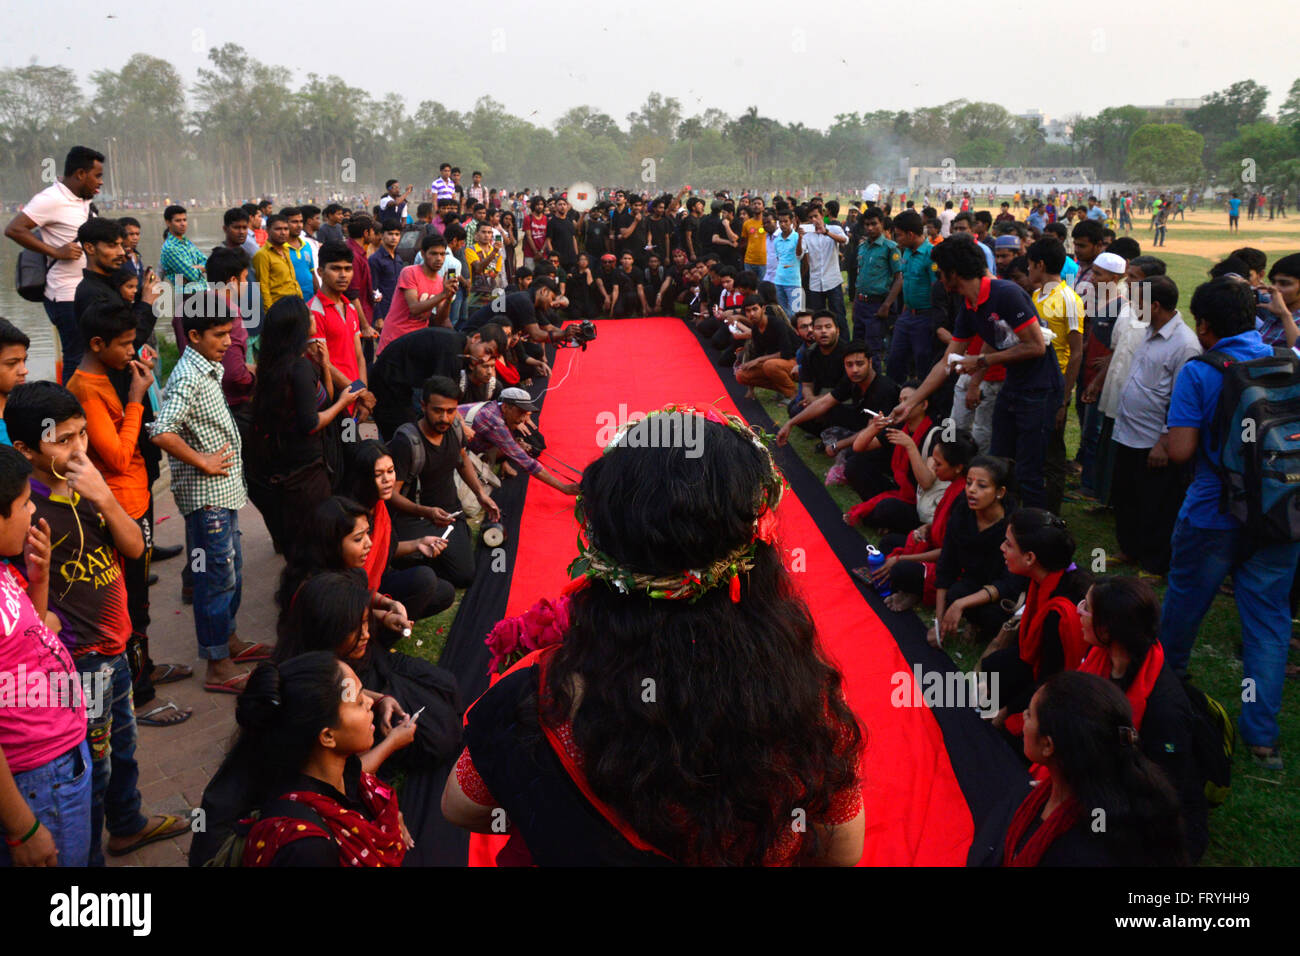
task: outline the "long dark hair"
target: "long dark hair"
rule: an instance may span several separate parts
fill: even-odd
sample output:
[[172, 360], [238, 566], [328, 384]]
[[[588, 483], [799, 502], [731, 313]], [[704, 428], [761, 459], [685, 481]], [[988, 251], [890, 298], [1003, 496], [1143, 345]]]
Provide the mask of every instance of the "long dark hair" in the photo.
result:
[[[812, 821], [826, 813], [836, 792], [856, 786], [862, 732], [842, 697], [840, 672], [823, 656], [808, 609], [796, 594], [776, 548], [759, 541], [753, 570], [741, 576], [740, 600], [734, 604], [725, 585], [708, 590], [695, 602], [650, 599], [642, 593], [623, 594], [599, 579], [573, 594], [571, 627], [550, 665], [545, 716], [553, 724], [573, 716], [573, 730], [593, 792], [616, 810], [643, 839], [678, 861], [715, 864], [759, 864], [802, 809]], [[624, 567], [658, 576], [707, 566], [751, 542], [760, 506], [771, 490], [768, 458], [749, 441], [722, 425], [704, 421], [697, 448], [653, 448], [651, 418], [631, 427], [622, 445], [589, 465], [581, 480], [582, 507], [593, 544]], [[816, 833], [810, 828], [803, 852], [815, 853]], [[581, 700], [572, 712], [580, 681]]]
[[349, 481], [346, 487], [350, 493], [351, 498], [368, 509], [374, 509], [379, 503], [378, 491], [374, 472], [375, 466], [380, 459], [392, 456], [389, 450], [381, 441], [369, 439], [358, 443], [349, 463]]
[[1034, 554], [1040, 564], [1049, 572], [1062, 571], [1071, 564], [1075, 549], [1075, 542], [1063, 519], [1044, 509], [1034, 508], [1021, 508], [1011, 515], [1009, 523], [1021, 552]]
[[292, 365], [306, 351], [311, 325], [310, 312], [301, 297], [289, 296], [279, 300], [268, 310], [260, 337], [256, 379], [251, 399], [252, 414], [260, 429], [274, 433], [285, 428], [292, 417], [294, 405], [290, 399], [288, 380]]
[[289, 608], [297, 588], [309, 577], [326, 570], [344, 571], [341, 543], [354, 529], [358, 518], [369, 518], [368, 510], [354, 500], [336, 495], [320, 503], [286, 556], [286, 565], [282, 573], [276, 600], [281, 612]]
[[253, 671], [236, 703], [236, 718], [240, 731], [222, 769], [236, 772], [245, 785], [244, 802], [249, 810], [275, 797], [301, 772], [323, 728], [337, 724], [343, 687], [340, 661], [334, 654], [318, 650], [280, 663], [264, 662]]
[[1124, 693], [1104, 678], [1068, 670], [1049, 679], [1040, 690], [1036, 715], [1038, 735], [1051, 738], [1060, 774], [1083, 809], [1082, 826], [1092, 827], [1094, 819], [1104, 820], [1104, 827], [1097, 834], [1119, 865], [1184, 865], [1187, 861], [1180, 802], [1163, 771], [1142, 753], [1133, 728], [1133, 713]]
[[312, 651], [325, 650], [341, 658], [348, 656], [352, 637], [358, 630], [369, 611], [370, 591], [363, 573], [355, 569], [349, 571], [332, 571], [319, 573], [306, 580], [299, 586], [288, 607], [281, 611], [278, 628], [279, 637], [272, 659], [281, 662]]
[[1092, 622], [1095, 634], [1100, 627], [1106, 631], [1106, 645], [1120, 645], [1130, 656], [1129, 668], [1120, 683], [1125, 688], [1131, 685], [1152, 646], [1157, 642], [1161, 609], [1159, 597], [1148, 582], [1133, 576], [1114, 576], [1097, 579], [1092, 586]]

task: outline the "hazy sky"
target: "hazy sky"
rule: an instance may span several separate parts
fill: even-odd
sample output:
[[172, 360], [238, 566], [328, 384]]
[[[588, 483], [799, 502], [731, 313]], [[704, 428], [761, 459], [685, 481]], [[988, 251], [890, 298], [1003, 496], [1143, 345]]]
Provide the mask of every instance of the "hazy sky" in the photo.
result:
[[[143, 52], [169, 59], [189, 82], [206, 59], [206, 48], [236, 41], [255, 56], [293, 69], [295, 84], [311, 72], [332, 73], [375, 94], [397, 91], [413, 107], [425, 98], [462, 111], [487, 92], [515, 114], [547, 126], [572, 105], [588, 104], [611, 114], [621, 125], [653, 89], [679, 99], [687, 116], [713, 106], [734, 115], [755, 104], [763, 115], [823, 128], [840, 112], [909, 109], [961, 98], [998, 102], [1014, 112], [1037, 109], [1053, 118], [1128, 103], [1147, 105], [1204, 94], [1249, 77], [1270, 88], [1269, 111], [1275, 111], [1300, 70], [1295, 53], [1294, 8], [1288, 0], [1260, 0], [1249, 5], [1250, 17], [1225, 17], [1223, 4], [1196, 0], [1149, 0], [1139, 4], [1052, 3], [1012, 0], [864, 3], [859, 0], [825, 0], [805, 6], [762, 2], [663, 0], [602, 10], [599, 4], [497, 0], [482, 4], [451, 3], [229, 0], [218, 3], [152, 0], [90, 4], [82, 0], [13, 0], [0, 43], [0, 67], [65, 64], [76, 70], [86, 89], [93, 70], [120, 67], [132, 53]], [[807, 11], [806, 20], [790, 19], [791, 9]], [[474, 9], [472, 28], [463, 14]]]

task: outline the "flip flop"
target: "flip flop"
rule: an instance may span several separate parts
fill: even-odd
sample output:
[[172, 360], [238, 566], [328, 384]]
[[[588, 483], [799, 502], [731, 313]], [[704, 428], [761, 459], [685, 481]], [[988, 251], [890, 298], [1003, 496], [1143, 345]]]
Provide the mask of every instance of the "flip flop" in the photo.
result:
[[174, 682], [192, 677], [193, 673], [192, 669], [185, 665], [168, 663], [154, 666], [156, 670], [162, 670], [162, 677], [152, 677], [152, 683], [156, 685]]
[[[181, 724], [190, 718], [193, 714], [192, 710], [182, 711], [174, 702], [170, 702], [154, 708], [143, 714], [136, 714], [136, 722], [150, 726], [165, 727]], [[160, 720], [159, 715], [169, 711], [175, 711], [183, 715], [180, 719], [172, 720]]]
[[162, 814], [163, 822], [151, 830], [142, 831], [138, 838], [128, 845], [117, 849], [112, 848], [106, 844], [104, 848], [108, 855], [118, 857], [129, 854], [149, 844], [180, 835], [191, 830], [188, 822], [177, 816], [168, 814]]
[[204, 691], [212, 693], [220, 693], [236, 695], [241, 693], [250, 674], [244, 673], [221, 682], [205, 682]]
[[272, 653], [271, 648], [261, 643], [254, 643], [236, 655], [232, 656], [231, 661], [238, 663], [242, 663], [269, 660]]

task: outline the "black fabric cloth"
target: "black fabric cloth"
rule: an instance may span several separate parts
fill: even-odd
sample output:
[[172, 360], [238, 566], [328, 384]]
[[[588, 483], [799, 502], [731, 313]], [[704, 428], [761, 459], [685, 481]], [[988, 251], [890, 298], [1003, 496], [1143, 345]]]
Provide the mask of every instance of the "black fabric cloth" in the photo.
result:
[[593, 280], [588, 282], [588, 271], [570, 273], [566, 286], [566, 294], [570, 304], [565, 311], [569, 319], [579, 320], [595, 318], [599, 313], [601, 304]]
[[[654, 853], [636, 849], [586, 799], [566, 771], [546, 739], [537, 716], [537, 668], [532, 666], [503, 678], [479, 699], [470, 713], [464, 737], [476, 770], [511, 823], [511, 843], [521, 840], [532, 863], [541, 866], [641, 866], [670, 865], [670, 861]], [[502, 853], [503, 860], [515, 855], [509, 845]]]
[[576, 226], [573, 220], [556, 216], [549, 219], [547, 227], [547, 236], [550, 241], [552, 250], [558, 255], [561, 265], [567, 269], [573, 266], [577, 258], [575, 239], [576, 235]]
[[457, 382], [464, 365], [464, 356], [467, 334], [440, 327], [414, 330], [387, 345], [375, 362], [368, 380], [370, 390], [376, 397], [375, 420], [386, 439], [402, 423], [415, 420], [418, 414], [419, 394], [424, 382], [433, 375], [443, 375]]
[[[504, 295], [504, 315], [509, 319], [513, 329], [518, 332], [523, 330], [529, 324], [541, 324], [534, 304], [532, 291], [522, 291]], [[486, 324], [499, 322], [503, 311], [494, 302], [483, 306], [470, 314], [463, 325], [463, 332], [474, 332]]]

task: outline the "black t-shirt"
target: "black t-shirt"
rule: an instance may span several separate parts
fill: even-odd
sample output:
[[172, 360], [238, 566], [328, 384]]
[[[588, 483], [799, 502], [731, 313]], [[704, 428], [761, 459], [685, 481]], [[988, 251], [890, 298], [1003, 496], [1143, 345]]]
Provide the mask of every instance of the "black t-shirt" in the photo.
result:
[[[700, 247], [698, 243], [699, 228], [701, 221], [701, 217], [687, 216], [681, 218], [679, 226], [678, 245], [693, 254], [692, 258], [698, 258], [705, 252]], [[691, 239], [688, 246], [688, 235]]]
[[861, 416], [861, 427], [865, 427], [869, 419], [861, 410], [868, 409], [888, 415], [898, 403], [900, 389], [891, 380], [877, 372], [865, 390], [860, 390], [846, 375], [842, 375], [838, 383], [832, 390], [832, 394], [838, 403], [851, 402], [855, 411]]
[[376, 398], [376, 417], [383, 424], [412, 420], [419, 401], [414, 395], [432, 375], [443, 375], [457, 382], [464, 364], [464, 352], [467, 338], [465, 334], [441, 327], [432, 327], [411, 332], [401, 336], [388, 345], [374, 363], [369, 378], [369, 387]]
[[814, 343], [806, 347], [804, 360], [800, 368], [800, 381], [810, 383], [815, 395], [833, 389], [845, 378], [843, 358], [848, 348], [843, 342], [837, 342], [829, 353], [823, 353], [820, 347]]
[[[455, 487], [454, 476], [460, 464], [462, 453], [462, 444], [456, 428], [452, 425], [443, 434], [439, 444], [432, 443], [421, 429], [420, 436], [424, 453], [424, 466], [418, 476], [418, 497], [414, 498], [421, 505], [442, 508], [450, 512], [458, 510], [458, 495]], [[412, 481], [416, 476], [412, 475], [413, 447], [407, 439], [399, 433], [389, 443], [389, 450], [392, 457], [401, 493], [408, 498], [412, 498]]]
[[667, 261], [668, 253], [668, 238], [673, 232], [673, 223], [665, 216], [657, 220], [652, 217], [645, 221], [648, 237], [648, 242], [654, 246], [662, 261]]
[[[540, 323], [535, 309], [531, 290], [505, 294], [504, 299], [505, 304], [504, 315], [509, 319], [513, 330], [522, 332], [527, 324]], [[501, 310], [493, 308], [493, 303], [489, 303], [475, 310], [466, 321], [464, 327], [466, 331], [476, 331], [486, 324], [497, 322], [503, 314]]]
[[756, 357], [777, 353], [782, 359], [793, 359], [801, 341], [787, 322], [780, 318], [769, 314], [766, 326], [761, 332], [754, 328], [751, 339]]
[[[621, 256], [623, 252], [630, 251], [638, 262], [644, 258], [644, 250], [646, 231], [644, 214], [640, 223], [637, 223], [635, 215], [630, 206], [620, 213], [615, 213], [613, 220], [615, 235], [616, 253]], [[622, 239], [622, 232], [635, 223], [637, 228], [627, 237]]]
[[562, 266], [570, 267], [576, 262], [577, 254], [575, 250], [575, 224], [571, 219], [565, 218], [553, 217], [548, 221], [547, 234], [553, 250], [558, 254]]
[[[1038, 323], [1037, 311], [1028, 294], [1014, 282], [986, 277], [982, 282], [979, 300], [974, 310], [965, 302], [956, 317], [953, 333], [955, 340], [968, 340], [977, 335], [994, 350], [1006, 350], [1020, 342], [1017, 331], [1031, 323]], [[1049, 347], [1037, 358], [1004, 365], [1007, 371], [1004, 391], [1011, 393], [1044, 390], [1062, 386], [1062, 378], [1058, 362], [1053, 349]]]
[[[325, 796], [346, 809], [367, 818], [371, 816], [361, 798], [361, 764], [359, 758], [354, 755], [347, 758], [344, 769], [345, 792], [340, 792], [325, 782], [305, 774], [300, 774], [285, 788], [284, 792], [308, 792]], [[311, 836], [299, 839], [284, 845], [266, 865], [273, 867], [339, 867], [340, 847], [332, 837]], [[329, 832], [321, 817], [304, 802], [287, 800], [278, 796], [261, 807], [262, 818], [287, 817], [311, 823]]]
[[609, 252], [608, 243], [611, 231], [609, 219], [598, 220], [589, 218], [586, 222], [584, 236], [584, 248], [592, 260], [590, 264], [594, 268], [599, 267], [599, 257]]
[[721, 231], [721, 218], [716, 214], [709, 214], [699, 219], [696, 232], [696, 242], [695, 246], [697, 258], [702, 257], [710, 253], [718, 255], [721, 261], [726, 261], [722, 247], [712, 242], [713, 237]]
[[315, 431], [322, 400], [326, 397], [315, 364], [304, 356], [298, 356], [290, 366], [276, 419], [266, 424], [265, 447], [260, 448], [262, 461], [253, 464], [249, 471], [261, 471], [269, 475], [287, 475], [324, 457], [323, 432]]

